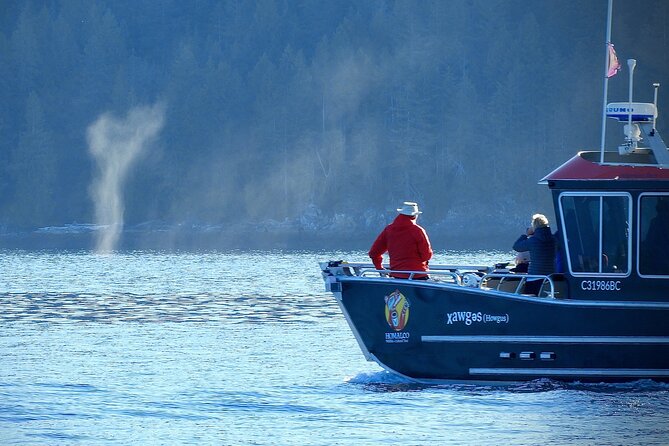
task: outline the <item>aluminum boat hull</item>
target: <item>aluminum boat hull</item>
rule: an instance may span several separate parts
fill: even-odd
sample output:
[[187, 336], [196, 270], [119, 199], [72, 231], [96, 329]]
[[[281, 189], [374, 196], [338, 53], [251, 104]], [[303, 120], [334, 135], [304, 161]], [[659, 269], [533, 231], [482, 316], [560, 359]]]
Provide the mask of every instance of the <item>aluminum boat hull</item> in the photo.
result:
[[[644, 379], [669, 381], [669, 303], [599, 301], [544, 298], [423, 281], [339, 276], [332, 290], [366, 358], [397, 374], [419, 381], [522, 381], [540, 378], [569, 381], [594, 382], [617, 382]], [[387, 296], [403, 299], [401, 306], [405, 313], [401, 324], [393, 323]]]

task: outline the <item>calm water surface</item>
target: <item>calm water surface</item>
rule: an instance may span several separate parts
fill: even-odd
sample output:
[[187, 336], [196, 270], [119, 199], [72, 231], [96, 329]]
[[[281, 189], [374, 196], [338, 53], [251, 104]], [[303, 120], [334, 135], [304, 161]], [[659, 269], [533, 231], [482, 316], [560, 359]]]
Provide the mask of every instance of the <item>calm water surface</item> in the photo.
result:
[[[448, 445], [475, 444], [552, 445], [581, 444], [586, 445], [669, 444], [669, 386], [650, 382], [615, 385], [562, 384], [545, 380], [503, 387], [462, 385], [424, 386], [404, 381], [365, 361], [332, 296], [324, 292], [317, 261], [333, 259], [366, 260], [363, 252], [257, 252], [189, 253], [132, 252], [104, 256], [85, 252], [46, 252], [0, 251], [0, 445], [55, 445], [206, 444], [223, 445]], [[512, 259], [511, 252], [437, 253], [434, 263], [489, 263]]]

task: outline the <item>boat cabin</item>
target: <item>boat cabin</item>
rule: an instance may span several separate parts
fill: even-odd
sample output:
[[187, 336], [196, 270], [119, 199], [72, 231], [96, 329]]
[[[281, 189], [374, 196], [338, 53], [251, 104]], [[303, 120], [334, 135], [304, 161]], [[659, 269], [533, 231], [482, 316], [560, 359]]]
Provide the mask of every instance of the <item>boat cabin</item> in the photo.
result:
[[[581, 152], [541, 180], [552, 190], [558, 230], [558, 267], [568, 285], [568, 298], [623, 301], [628, 300], [669, 301], [669, 151], [655, 128], [656, 108], [654, 104], [608, 104], [607, 116], [625, 122], [625, 143], [615, 152]], [[642, 140], [648, 147], [639, 147]]]

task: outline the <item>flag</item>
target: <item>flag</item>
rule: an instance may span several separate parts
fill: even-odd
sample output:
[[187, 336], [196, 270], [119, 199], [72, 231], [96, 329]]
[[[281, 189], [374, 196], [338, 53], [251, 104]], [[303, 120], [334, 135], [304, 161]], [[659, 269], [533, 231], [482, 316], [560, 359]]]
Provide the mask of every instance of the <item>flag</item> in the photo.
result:
[[607, 43], [608, 49], [609, 60], [607, 73], [605, 77], [609, 78], [613, 76], [620, 70], [621, 66], [618, 60], [613, 44], [609, 42]]

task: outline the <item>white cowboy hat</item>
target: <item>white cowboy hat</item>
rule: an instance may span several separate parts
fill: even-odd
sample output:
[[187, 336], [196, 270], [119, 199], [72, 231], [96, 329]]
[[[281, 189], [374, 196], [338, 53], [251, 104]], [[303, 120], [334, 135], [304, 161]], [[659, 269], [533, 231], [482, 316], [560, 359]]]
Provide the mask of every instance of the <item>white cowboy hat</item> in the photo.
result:
[[422, 213], [422, 212], [418, 210], [418, 206], [417, 203], [413, 202], [404, 202], [402, 207], [397, 209], [397, 212], [401, 214], [411, 216], [415, 216]]

